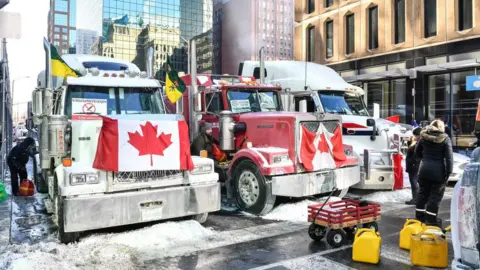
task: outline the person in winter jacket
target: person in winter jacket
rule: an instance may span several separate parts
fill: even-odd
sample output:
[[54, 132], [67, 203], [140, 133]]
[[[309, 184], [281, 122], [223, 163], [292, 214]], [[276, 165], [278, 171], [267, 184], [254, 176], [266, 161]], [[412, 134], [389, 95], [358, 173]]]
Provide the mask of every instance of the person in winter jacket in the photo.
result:
[[36, 152], [36, 148], [35, 141], [32, 137], [27, 137], [23, 142], [16, 145], [9, 153], [7, 157], [7, 163], [9, 167], [10, 171], [11, 179], [12, 193], [15, 197], [19, 195], [19, 180], [27, 179], [28, 176], [26, 168], [26, 164], [28, 163], [29, 157], [34, 155]]
[[437, 215], [440, 203], [443, 197], [447, 181], [453, 169], [453, 152], [451, 140], [445, 132], [445, 124], [440, 120], [435, 120], [421, 132], [420, 139], [415, 150], [415, 156], [421, 159], [418, 176], [419, 190], [416, 206], [416, 219], [426, 223], [426, 224], [436, 226], [441, 225], [441, 220], [437, 219]]
[[415, 205], [417, 199], [418, 189], [419, 189], [417, 180], [418, 176], [418, 169], [420, 164], [420, 160], [415, 157], [415, 150], [417, 142], [419, 139], [422, 128], [418, 127], [413, 130], [413, 135], [409, 146], [407, 151], [406, 158], [406, 172], [408, 173], [411, 186], [412, 194], [412, 199], [405, 204], [411, 205]]
[[191, 147], [191, 154], [194, 155], [200, 155], [200, 151], [205, 150], [207, 151], [209, 157], [211, 157], [213, 149], [212, 143], [218, 144], [218, 142], [212, 135], [212, 125], [209, 123], [205, 123], [205, 125], [201, 128], [201, 132], [200, 133], [193, 141]]

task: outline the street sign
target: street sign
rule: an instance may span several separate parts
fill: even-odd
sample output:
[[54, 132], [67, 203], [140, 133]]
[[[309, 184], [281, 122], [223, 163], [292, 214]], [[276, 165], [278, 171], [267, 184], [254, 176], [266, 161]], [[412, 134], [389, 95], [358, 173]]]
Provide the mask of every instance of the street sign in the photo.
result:
[[2, 38], [13, 39], [20, 39], [21, 37], [21, 17], [20, 13], [6, 12], [4, 12], [0, 11], [0, 39]]
[[480, 76], [476, 75], [472, 76], [466, 76], [466, 91], [480, 91]]

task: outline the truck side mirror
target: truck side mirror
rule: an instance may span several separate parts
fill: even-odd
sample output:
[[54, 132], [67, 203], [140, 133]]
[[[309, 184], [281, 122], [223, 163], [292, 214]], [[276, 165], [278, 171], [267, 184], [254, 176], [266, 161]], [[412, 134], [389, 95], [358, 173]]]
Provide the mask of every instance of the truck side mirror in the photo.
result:
[[305, 100], [301, 100], [299, 103], [299, 111], [303, 113], [306, 113], [307, 111], [307, 101]]
[[368, 127], [373, 127], [372, 133], [371, 138], [370, 136], [371, 141], [375, 141], [376, 139], [376, 135], [377, 131], [376, 122], [375, 120], [370, 118], [371, 119], [367, 119], [367, 123], [366, 123]]
[[37, 125], [41, 124], [42, 120], [43, 108], [42, 90], [34, 90], [32, 93], [32, 110], [33, 122], [36, 126]]

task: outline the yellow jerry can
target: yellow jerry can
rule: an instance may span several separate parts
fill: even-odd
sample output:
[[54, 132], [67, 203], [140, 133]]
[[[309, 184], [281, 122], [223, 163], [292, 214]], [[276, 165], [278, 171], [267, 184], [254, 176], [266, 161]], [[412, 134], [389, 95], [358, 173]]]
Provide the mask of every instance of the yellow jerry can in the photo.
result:
[[407, 219], [402, 230], [401, 230], [399, 238], [399, 246], [400, 248], [409, 250], [410, 248], [410, 240], [412, 235], [420, 233], [425, 225], [420, 222], [420, 221], [413, 219]]
[[437, 268], [444, 268], [448, 267], [448, 246], [445, 234], [443, 232], [439, 227], [431, 226], [425, 226], [421, 232], [415, 235], [411, 235], [410, 254], [411, 263], [416, 266], [432, 267]]
[[376, 232], [373, 229], [363, 228], [357, 231], [354, 238], [352, 253], [352, 260], [359, 262], [374, 264], [378, 263], [380, 259], [381, 245], [381, 241], [380, 233]]

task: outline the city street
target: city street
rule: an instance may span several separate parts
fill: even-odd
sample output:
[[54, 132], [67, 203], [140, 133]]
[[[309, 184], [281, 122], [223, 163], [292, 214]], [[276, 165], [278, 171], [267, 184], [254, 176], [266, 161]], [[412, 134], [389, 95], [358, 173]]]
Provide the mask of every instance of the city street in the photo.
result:
[[[224, 203], [221, 211], [211, 214], [207, 222], [202, 226], [195, 221], [185, 220], [152, 223], [90, 232], [83, 235], [79, 243], [68, 245], [59, 244], [56, 238], [56, 229], [42, 205], [43, 194], [28, 198], [14, 197], [11, 227], [11, 244], [0, 257], [0, 269], [65, 269], [256, 269], [422, 269], [410, 265], [409, 252], [398, 248], [399, 233], [406, 219], [412, 217], [415, 207], [405, 205], [404, 201], [410, 198], [410, 189], [388, 192], [378, 192], [367, 194], [364, 198], [381, 203], [383, 212], [379, 227], [382, 239], [381, 260], [379, 266], [352, 262], [352, 238], [344, 247], [332, 248], [325, 241], [315, 242], [308, 237], [306, 218], [307, 205], [313, 203], [311, 200], [287, 201], [275, 207], [273, 211], [261, 218], [242, 213]], [[440, 215], [445, 224], [449, 225], [450, 200], [453, 187], [449, 186], [441, 206]], [[450, 239], [450, 259], [453, 255]]]

